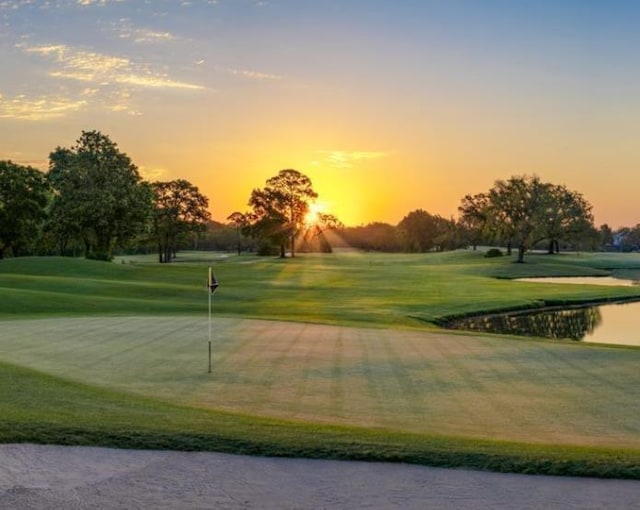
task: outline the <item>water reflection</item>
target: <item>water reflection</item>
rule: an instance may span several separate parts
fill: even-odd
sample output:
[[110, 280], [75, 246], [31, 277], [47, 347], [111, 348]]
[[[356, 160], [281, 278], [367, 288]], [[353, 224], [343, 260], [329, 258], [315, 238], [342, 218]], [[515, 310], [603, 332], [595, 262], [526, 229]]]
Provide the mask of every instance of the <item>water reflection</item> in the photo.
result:
[[581, 340], [594, 331], [598, 325], [602, 322], [602, 318], [599, 307], [591, 306], [558, 310], [549, 310], [533, 312], [523, 312], [473, 317], [455, 321], [449, 324], [450, 328], [494, 333], [527, 336], [534, 336], [555, 339], [564, 339]]

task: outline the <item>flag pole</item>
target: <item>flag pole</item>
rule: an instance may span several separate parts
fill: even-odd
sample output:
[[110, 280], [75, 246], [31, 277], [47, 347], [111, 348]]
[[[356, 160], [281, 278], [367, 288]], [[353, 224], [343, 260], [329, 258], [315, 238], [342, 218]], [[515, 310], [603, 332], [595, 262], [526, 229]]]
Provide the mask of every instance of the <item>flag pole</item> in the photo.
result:
[[208, 373], [211, 373], [211, 350], [212, 334], [211, 311], [211, 303], [212, 293], [211, 288], [209, 288], [208, 295]]
[[215, 276], [211, 267], [209, 267], [208, 274], [207, 286], [208, 294], [208, 373], [211, 373], [212, 365], [211, 359], [212, 333], [212, 325], [211, 310], [212, 296], [219, 284]]

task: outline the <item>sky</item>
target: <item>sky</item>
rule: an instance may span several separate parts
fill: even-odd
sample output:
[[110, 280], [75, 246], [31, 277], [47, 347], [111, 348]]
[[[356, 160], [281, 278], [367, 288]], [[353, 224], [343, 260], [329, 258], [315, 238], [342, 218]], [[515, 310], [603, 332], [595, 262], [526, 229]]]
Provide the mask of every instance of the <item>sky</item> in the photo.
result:
[[246, 212], [250, 192], [283, 169], [294, 168], [310, 177], [319, 196], [319, 207], [351, 226], [377, 221], [395, 224], [416, 208], [446, 217], [456, 217], [462, 196], [487, 191], [496, 180], [529, 173], [580, 192], [593, 205], [596, 225], [631, 226], [640, 223], [640, 68], [640, 2], [580, 0], [191, 0], [0, 0], [0, 158], [47, 170], [49, 153], [59, 146], [71, 148], [84, 130], [97, 130], [109, 136], [132, 159], [146, 180], [187, 179], [209, 198], [212, 217], [222, 222], [234, 211]]

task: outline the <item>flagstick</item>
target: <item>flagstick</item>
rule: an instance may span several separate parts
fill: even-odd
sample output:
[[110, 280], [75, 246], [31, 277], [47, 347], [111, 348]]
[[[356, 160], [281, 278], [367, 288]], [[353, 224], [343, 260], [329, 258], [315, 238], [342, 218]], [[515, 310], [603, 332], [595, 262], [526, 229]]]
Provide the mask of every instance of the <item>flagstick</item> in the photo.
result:
[[213, 294], [219, 285], [211, 267], [209, 267], [208, 276], [207, 286], [208, 296], [208, 373], [211, 373], [211, 350], [212, 332], [211, 309], [212, 294]]
[[211, 312], [211, 298], [212, 294], [209, 288], [208, 295], [208, 373], [211, 373], [211, 346], [212, 335]]

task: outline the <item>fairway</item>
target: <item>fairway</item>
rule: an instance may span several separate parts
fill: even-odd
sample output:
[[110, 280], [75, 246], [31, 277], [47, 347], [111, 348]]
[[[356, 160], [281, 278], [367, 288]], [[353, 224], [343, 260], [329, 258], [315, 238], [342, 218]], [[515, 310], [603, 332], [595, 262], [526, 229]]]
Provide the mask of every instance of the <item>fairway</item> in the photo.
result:
[[4, 321], [0, 344], [1, 360], [77, 381], [192, 407], [225, 410], [251, 415], [317, 423], [338, 424], [415, 433], [552, 444], [640, 448], [640, 349], [624, 349], [559, 342], [460, 335], [445, 333], [343, 327], [271, 321], [214, 318], [213, 374], [207, 374], [207, 319], [184, 317], [96, 317]]

